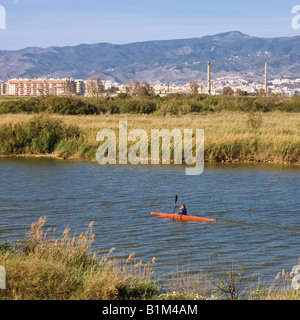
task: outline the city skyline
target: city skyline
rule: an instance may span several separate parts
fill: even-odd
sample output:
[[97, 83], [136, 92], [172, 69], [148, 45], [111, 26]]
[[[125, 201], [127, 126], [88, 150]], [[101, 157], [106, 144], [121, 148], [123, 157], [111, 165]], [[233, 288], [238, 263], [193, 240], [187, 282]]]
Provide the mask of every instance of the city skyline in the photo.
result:
[[77, 45], [83, 43], [97, 43], [106, 42], [118, 44], [122, 44], [142, 41], [190, 38], [234, 30], [238, 30], [249, 35], [269, 38], [284, 36], [295, 36], [300, 35], [300, 30], [293, 29], [292, 24], [293, 15], [292, 9], [298, 2], [294, 0], [280, 1], [262, 1], [255, 0], [247, 3], [235, 0], [227, 1], [213, 0], [209, 2], [190, 0], [185, 1], [167, 0], [162, 1], [154, 0], [150, 2], [140, 0], [114, 1], [113, 5], [106, 1], [85, 0], [85, 2], [74, 0], [50, 0], [41, 1], [33, 0], [0, 0], [0, 5], [6, 8], [6, 30], [0, 30], [0, 50], [15, 50], [31, 46], [43, 47]]
[[[101, 94], [117, 95], [119, 93], [127, 93], [131, 90], [129, 83], [121, 84], [108, 80], [97, 78], [90, 79], [54, 78], [13, 78], [6, 82], [0, 81], [0, 95], [17, 96], [33, 96], [50, 95], [59, 96], [72, 95], [91, 96]], [[264, 81], [250, 81], [243, 77], [235, 75], [214, 78], [208, 77], [206, 81], [194, 81], [186, 84], [164, 83], [155, 83], [149, 84], [152, 89], [154, 94], [163, 95], [175, 93], [182, 93], [187, 94], [192, 92], [191, 83], [196, 83], [198, 87], [198, 93], [206, 93], [216, 95], [223, 94], [224, 88], [230, 88], [232, 92], [239, 95], [244, 93], [253, 94], [257, 93], [261, 91], [269, 93], [291, 95], [300, 93], [300, 78], [289, 79], [285, 78], [269, 78], [266, 73]], [[87, 83], [96, 83], [101, 80], [101, 85], [92, 86]]]

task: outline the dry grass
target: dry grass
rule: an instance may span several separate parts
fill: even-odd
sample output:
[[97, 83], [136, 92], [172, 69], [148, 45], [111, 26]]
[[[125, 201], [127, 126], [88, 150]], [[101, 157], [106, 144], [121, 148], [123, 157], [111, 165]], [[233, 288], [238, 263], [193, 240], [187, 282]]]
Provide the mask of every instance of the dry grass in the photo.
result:
[[172, 130], [174, 128], [178, 128], [182, 130], [186, 128], [199, 129], [205, 129], [205, 153], [206, 161], [219, 161], [223, 162], [232, 161], [250, 161], [284, 163], [300, 163], [300, 114], [276, 113], [263, 114], [260, 127], [255, 129], [251, 123], [251, 115], [240, 113], [217, 113], [219, 114], [199, 115], [190, 115], [166, 117], [158, 116], [134, 115], [86, 116], [88, 117], [76, 116], [64, 117], [64, 121], [71, 126], [75, 124], [83, 130], [85, 137], [85, 142], [96, 149], [99, 144], [95, 142], [95, 138], [97, 131], [103, 128], [109, 128], [118, 131], [119, 121], [128, 121], [128, 131], [136, 128], [145, 129], [150, 140], [150, 130], [155, 128]]
[[[295, 274], [293, 274], [284, 270], [283, 270], [277, 274], [273, 282], [268, 288], [265, 292], [265, 293], [262, 297], [266, 300], [300, 300], [300, 294], [299, 296], [300, 290], [298, 289], [299, 290], [292, 289], [292, 281]], [[300, 265], [300, 258], [299, 260], [299, 267]]]
[[200, 297], [211, 297], [212, 293], [212, 280], [211, 275], [203, 271], [201, 271], [196, 274], [191, 274], [184, 272], [178, 272], [172, 279], [169, 283], [170, 290], [173, 292], [178, 292], [182, 293], [186, 295], [197, 295]]
[[32, 224], [29, 232], [25, 238], [24, 244], [16, 251], [7, 250], [0, 253], [0, 264], [6, 268], [6, 290], [0, 290], [0, 299], [9, 300], [23, 299], [30, 300], [38, 299], [55, 300], [77, 299], [84, 300], [107, 300], [137, 298], [148, 298], [157, 293], [158, 290], [154, 282], [151, 282], [151, 263], [143, 264], [141, 260], [138, 268], [134, 263], [121, 264], [109, 257], [113, 250], [100, 258], [90, 252], [94, 237], [92, 230], [92, 222], [86, 231], [78, 236], [69, 234], [70, 229], [65, 229], [62, 235], [57, 238], [52, 230], [44, 231], [46, 221], [46, 217], [41, 217], [37, 223]]
[[[119, 126], [119, 121], [128, 121], [128, 131], [138, 128], [146, 130], [149, 140], [151, 129], [169, 129], [178, 128], [182, 130], [188, 128], [205, 130], [205, 160], [215, 162], [252, 162], [295, 163], [300, 164], [300, 113], [259, 113], [255, 114], [236, 112], [222, 112], [209, 114], [192, 114], [177, 116], [135, 115], [128, 114], [114, 115], [82, 116], [69, 116], [51, 115], [51, 117], [62, 120], [65, 124], [78, 127], [83, 131], [80, 138], [61, 142], [55, 151], [56, 156], [74, 159], [85, 159], [96, 161], [95, 154], [99, 144], [96, 140], [96, 135], [99, 130], [105, 128], [113, 129], [117, 133]], [[8, 114], [0, 116], [0, 124], [11, 122], [29, 121], [33, 119], [33, 115]]]

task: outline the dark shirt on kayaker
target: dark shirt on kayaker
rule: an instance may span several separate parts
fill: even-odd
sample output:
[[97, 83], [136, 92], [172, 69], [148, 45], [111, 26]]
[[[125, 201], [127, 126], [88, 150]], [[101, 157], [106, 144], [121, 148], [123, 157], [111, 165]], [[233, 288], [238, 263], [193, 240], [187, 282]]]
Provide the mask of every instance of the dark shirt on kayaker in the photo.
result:
[[182, 208], [181, 211], [180, 215], [187, 215], [187, 211], [186, 208]]

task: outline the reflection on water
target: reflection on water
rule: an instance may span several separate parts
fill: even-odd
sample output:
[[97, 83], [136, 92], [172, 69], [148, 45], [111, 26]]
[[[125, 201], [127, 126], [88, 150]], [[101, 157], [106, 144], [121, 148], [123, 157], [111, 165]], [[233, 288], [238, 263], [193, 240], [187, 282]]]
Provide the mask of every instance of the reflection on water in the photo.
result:
[[[105, 250], [115, 247], [117, 256], [127, 256], [134, 251], [137, 259], [151, 260], [154, 255], [157, 259], [153, 269], [162, 281], [178, 271], [196, 272], [200, 270], [217, 271], [221, 261], [234, 261], [237, 266], [243, 266], [251, 275], [258, 274], [271, 281], [279, 270], [288, 270], [298, 263], [299, 256], [300, 208], [299, 192], [300, 186], [300, 167], [290, 167], [254, 165], [206, 165], [203, 175], [197, 176], [185, 176], [183, 167], [161, 166], [102, 166], [92, 163], [64, 161], [48, 159], [19, 159], [1, 158], [0, 163], [0, 177], [1, 181], [0, 200], [0, 241], [8, 240], [13, 241], [22, 239], [28, 227], [42, 215], [47, 215], [47, 227], [55, 228], [58, 235], [66, 226], [78, 234], [86, 229], [90, 221], [95, 221], [94, 228], [95, 236], [94, 249]], [[179, 201], [187, 204], [189, 214], [215, 218], [218, 222], [212, 223], [174, 221], [149, 215], [151, 211], [164, 212], [173, 212], [174, 194], [179, 194]]]

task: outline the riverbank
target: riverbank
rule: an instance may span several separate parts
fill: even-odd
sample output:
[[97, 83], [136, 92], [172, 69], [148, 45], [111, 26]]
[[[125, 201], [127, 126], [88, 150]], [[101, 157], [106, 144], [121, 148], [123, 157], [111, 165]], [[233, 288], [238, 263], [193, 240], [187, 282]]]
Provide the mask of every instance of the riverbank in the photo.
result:
[[142, 260], [136, 261], [134, 252], [130, 254], [125, 261], [115, 260], [112, 256], [115, 248], [111, 248], [106, 254], [99, 256], [91, 250], [95, 235], [92, 230], [94, 221], [90, 223], [87, 230], [78, 236], [72, 235], [67, 227], [58, 238], [53, 231], [47, 227], [47, 217], [41, 217], [38, 221], [32, 224], [24, 240], [13, 246], [6, 242], [0, 244], [0, 264], [6, 269], [6, 290], [0, 290], [0, 300], [95, 300], [222, 300], [226, 299], [273, 300], [300, 300], [299, 291], [291, 290], [291, 280], [288, 273], [282, 272], [276, 275], [273, 283], [263, 286], [254, 280], [244, 276], [243, 268], [224, 263], [224, 276], [216, 278], [205, 273], [201, 273], [189, 277], [180, 274], [168, 283], [169, 290], [165, 290], [154, 278], [152, 269], [156, 259], [144, 263]]
[[[279, 112], [261, 113], [226, 112], [180, 115], [168, 116], [128, 114], [107, 115], [61, 115], [53, 114], [49, 115], [15, 114], [0, 114], [0, 156], [46, 156], [61, 159], [96, 161], [96, 152], [100, 144], [96, 139], [97, 132], [101, 129], [107, 128], [115, 131], [118, 145], [118, 139], [119, 121], [127, 121], [129, 131], [135, 129], [145, 129], [150, 140], [151, 129], [166, 129], [170, 131], [175, 128], [181, 129], [182, 133], [184, 129], [205, 129], [205, 162], [229, 162], [292, 164], [300, 164], [300, 114]], [[43, 139], [47, 134], [49, 138], [42, 147], [37, 142], [36, 138]], [[171, 140], [171, 156], [174, 149], [174, 145]], [[48, 135], [54, 127], [56, 131], [52, 135]], [[23, 137], [15, 133], [23, 131]], [[39, 136], [41, 130], [43, 134]], [[129, 143], [129, 147], [134, 143]]]

